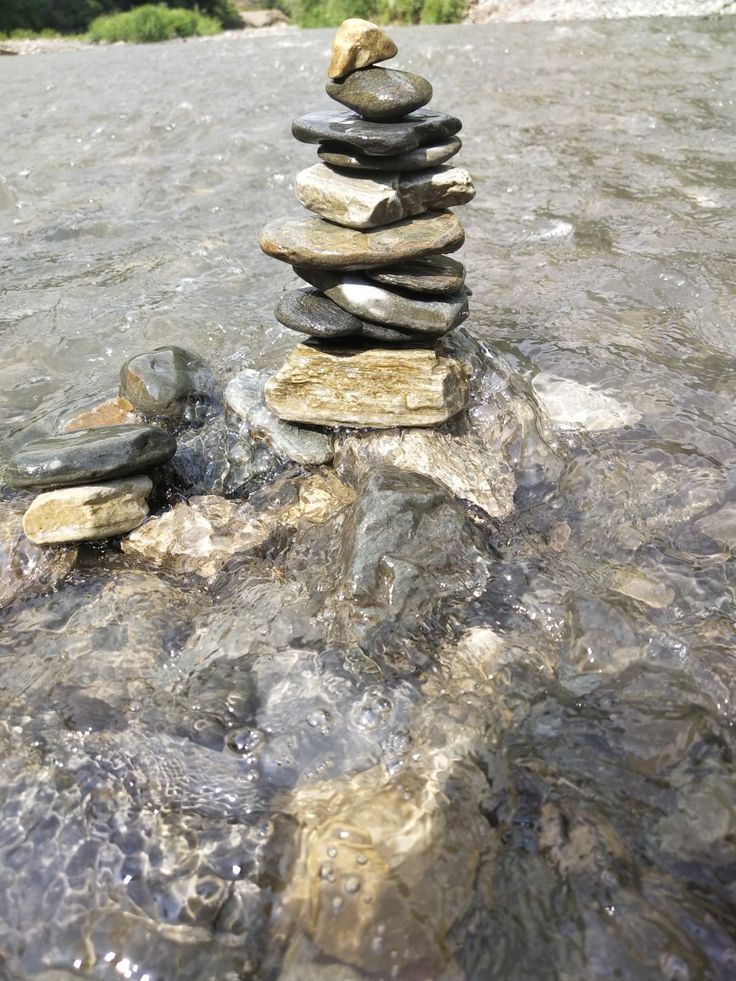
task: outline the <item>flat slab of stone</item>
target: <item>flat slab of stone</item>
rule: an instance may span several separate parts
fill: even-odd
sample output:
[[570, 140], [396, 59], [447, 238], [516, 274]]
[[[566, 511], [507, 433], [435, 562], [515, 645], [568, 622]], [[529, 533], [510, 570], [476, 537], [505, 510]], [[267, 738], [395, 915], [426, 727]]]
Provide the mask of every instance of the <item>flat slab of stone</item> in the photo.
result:
[[391, 156], [408, 152], [426, 144], [436, 143], [457, 133], [462, 128], [462, 121], [457, 117], [427, 109], [419, 109], [399, 122], [387, 123], [378, 123], [365, 120], [351, 110], [329, 109], [305, 114], [297, 118], [292, 125], [292, 134], [297, 140], [307, 143], [327, 143], [331, 150], [335, 147], [352, 149], [366, 155]]
[[403, 329], [417, 335], [441, 336], [455, 328], [468, 317], [468, 297], [463, 291], [451, 297], [420, 298], [380, 285], [361, 275], [332, 273], [323, 270], [297, 269], [298, 274], [344, 310], [357, 317], [387, 326]]
[[71, 487], [40, 494], [31, 504], [23, 517], [23, 529], [29, 540], [37, 545], [56, 544], [105, 539], [127, 533], [142, 524], [149, 512], [147, 500], [153, 485], [151, 480], [144, 475], [125, 479], [86, 486]]
[[430, 102], [432, 95], [432, 86], [428, 80], [413, 73], [392, 69], [373, 67], [354, 72], [342, 81], [328, 81], [326, 91], [329, 96], [367, 120], [381, 122], [397, 121]]
[[160, 427], [121, 425], [93, 428], [54, 436], [28, 443], [14, 454], [6, 470], [5, 478], [9, 486], [17, 488], [69, 487], [141, 473], [167, 462], [176, 453], [176, 439]]
[[300, 219], [280, 218], [267, 224], [261, 233], [259, 243], [265, 253], [293, 265], [342, 270], [356, 270], [399, 263], [419, 257], [456, 251], [464, 243], [464, 231], [457, 217], [449, 211], [431, 212], [395, 223], [387, 227], [365, 230], [350, 229], [313, 217]]
[[431, 256], [390, 267], [367, 270], [366, 274], [369, 279], [381, 284], [423, 294], [453, 295], [461, 291], [465, 283], [465, 268], [462, 263], [447, 256]]
[[339, 79], [358, 69], [362, 69], [393, 57], [399, 52], [395, 42], [390, 39], [383, 29], [374, 23], [360, 18], [347, 18], [339, 27], [332, 42], [331, 59], [327, 74], [330, 79]]
[[321, 160], [333, 166], [352, 169], [373, 171], [377, 170], [389, 173], [402, 172], [413, 172], [436, 167], [444, 163], [460, 151], [463, 143], [458, 137], [454, 136], [444, 141], [421, 146], [411, 151], [393, 156], [377, 157], [333, 146], [319, 146], [318, 155]]
[[468, 399], [468, 381], [462, 366], [454, 359], [438, 356], [433, 350], [405, 348], [334, 346], [328, 348], [303, 343], [292, 349], [284, 365], [266, 385], [266, 400], [271, 410], [285, 420], [338, 427], [345, 426], [383, 429], [398, 426], [430, 426], [440, 424], [464, 409]]
[[400, 330], [363, 320], [345, 310], [317, 289], [300, 289], [290, 291], [282, 296], [275, 310], [275, 316], [284, 326], [301, 333], [320, 339], [331, 339], [345, 337], [352, 337], [392, 343], [405, 343], [411, 341], [415, 336], [412, 332]]
[[463, 167], [436, 168], [405, 175], [381, 173], [364, 174], [335, 169], [323, 163], [318, 163], [297, 173], [295, 181], [295, 195], [303, 206], [331, 222], [357, 229], [378, 227], [431, 210], [441, 210], [467, 203], [476, 195], [470, 173]]

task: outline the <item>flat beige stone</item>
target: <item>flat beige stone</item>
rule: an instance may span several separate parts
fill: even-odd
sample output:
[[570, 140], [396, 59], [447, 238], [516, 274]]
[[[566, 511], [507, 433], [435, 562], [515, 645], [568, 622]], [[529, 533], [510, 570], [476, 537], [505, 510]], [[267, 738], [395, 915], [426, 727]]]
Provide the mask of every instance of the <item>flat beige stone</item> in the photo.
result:
[[330, 79], [340, 79], [354, 71], [394, 57], [398, 52], [397, 46], [380, 27], [372, 22], [357, 18], [349, 18], [340, 25], [333, 40], [330, 63], [327, 74]]
[[437, 168], [409, 174], [363, 174], [336, 170], [323, 163], [318, 163], [297, 173], [295, 181], [295, 195], [302, 205], [329, 221], [351, 228], [360, 229], [379, 227], [432, 210], [439, 210], [468, 203], [476, 194], [470, 173], [464, 168], [458, 167]]
[[270, 222], [262, 231], [259, 242], [264, 253], [293, 265], [315, 266], [319, 268], [351, 270], [385, 266], [424, 256], [454, 252], [464, 243], [464, 230], [456, 216], [450, 211], [436, 211], [400, 221], [386, 227], [364, 230], [351, 229], [314, 217], [300, 219], [282, 218]]
[[462, 366], [453, 359], [439, 356], [432, 350], [415, 348], [409, 349], [332, 347], [328, 349], [310, 344], [302, 344], [291, 350], [284, 365], [265, 386], [267, 404], [282, 419], [319, 425], [364, 427], [384, 429], [399, 426], [430, 426], [439, 424], [466, 408], [468, 397], [468, 381]]
[[131, 531], [142, 523], [149, 514], [147, 499], [153, 485], [147, 476], [137, 476], [129, 478], [97, 484], [60, 489], [41, 494], [31, 504], [23, 517], [23, 530], [33, 544], [54, 544], [110, 538]]

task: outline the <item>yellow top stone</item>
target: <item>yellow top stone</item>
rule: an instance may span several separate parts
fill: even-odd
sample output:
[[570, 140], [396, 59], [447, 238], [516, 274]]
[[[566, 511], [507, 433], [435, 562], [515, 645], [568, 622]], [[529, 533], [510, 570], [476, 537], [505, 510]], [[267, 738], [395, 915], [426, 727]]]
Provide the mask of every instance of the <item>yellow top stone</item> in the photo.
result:
[[331, 60], [327, 74], [330, 79], [340, 79], [354, 71], [394, 57], [398, 51], [397, 46], [379, 26], [371, 22], [357, 18], [351, 18], [344, 21], [337, 30], [332, 46]]

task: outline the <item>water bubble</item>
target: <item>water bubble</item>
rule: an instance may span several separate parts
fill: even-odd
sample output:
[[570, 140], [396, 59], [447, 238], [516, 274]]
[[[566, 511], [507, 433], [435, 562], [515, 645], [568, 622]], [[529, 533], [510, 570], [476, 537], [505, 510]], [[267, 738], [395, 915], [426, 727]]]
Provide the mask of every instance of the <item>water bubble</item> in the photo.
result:
[[233, 752], [243, 756], [252, 753], [256, 750], [261, 747], [264, 741], [264, 733], [259, 729], [255, 728], [245, 727], [231, 732], [228, 736], [226, 742], [229, 749]]
[[344, 903], [343, 897], [335, 896], [332, 901], [332, 905], [333, 909], [336, 913], [340, 911]]
[[362, 885], [362, 881], [360, 877], [356, 875], [350, 875], [344, 880], [343, 887], [345, 892], [350, 895], [356, 894], [360, 889]]
[[358, 852], [356, 855], [356, 864], [363, 865], [367, 864], [368, 860], [366, 856], [363, 852]]
[[327, 856], [334, 859], [337, 855], [338, 854], [337, 849], [335, 846], [329, 846], [327, 849]]
[[371, 687], [365, 693], [353, 712], [354, 723], [359, 727], [370, 731], [380, 728], [388, 724], [393, 714], [394, 706], [393, 701], [382, 691], [375, 687]]
[[336, 877], [334, 872], [334, 868], [330, 862], [321, 864], [319, 871], [320, 878], [328, 882], [334, 882]]
[[319, 729], [326, 734], [329, 730], [331, 722], [331, 716], [325, 709], [316, 709], [307, 715], [306, 720], [309, 726], [313, 728]]

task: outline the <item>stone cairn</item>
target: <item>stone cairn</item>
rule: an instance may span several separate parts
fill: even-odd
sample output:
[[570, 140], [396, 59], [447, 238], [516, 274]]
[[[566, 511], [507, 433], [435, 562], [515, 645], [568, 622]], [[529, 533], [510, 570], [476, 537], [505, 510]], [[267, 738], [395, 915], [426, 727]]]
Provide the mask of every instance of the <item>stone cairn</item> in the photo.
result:
[[298, 141], [318, 144], [319, 162], [296, 175], [295, 190], [299, 202], [317, 215], [300, 219], [281, 218], [270, 223], [261, 231], [260, 246], [269, 255], [289, 263], [309, 287], [286, 292], [274, 311], [281, 324], [314, 338], [295, 347], [264, 391], [269, 408], [283, 420], [314, 425], [380, 428], [439, 425], [466, 407], [469, 381], [461, 364], [437, 351], [437, 340], [456, 328], [469, 314], [463, 264], [445, 255], [462, 247], [465, 231], [449, 207], [469, 202], [475, 194], [470, 174], [464, 168], [441, 165], [461, 149], [459, 118], [425, 108], [432, 96], [432, 85], [419, 75], [375, 65], [397, 55], [397, 46], [377, 24], [350, 18], [339, 27], [333, 43], [326, 93], [347, 108], [308, 113], [295, 120], [291, 131]]
[[[177, 347], [167, 347], [131, 357], [122, 367], [119, 395], [68, 421], [65, 432], [29, 442], [15, 452], [5, 472], [5, 481], [13, 488], [40, 492], [23, 515], [23, 529], [28, 539], [39, 546], [106, 539], [125, 534], [140, 526], [149, 515], [148, 499], [155, 484], [149, 474], [175, 457], [177, 440], [169, 431], [196, 414], [212, 390], [211, 370], [197, 356]], [[147, 418], [157, 424], [146, 425]]]

